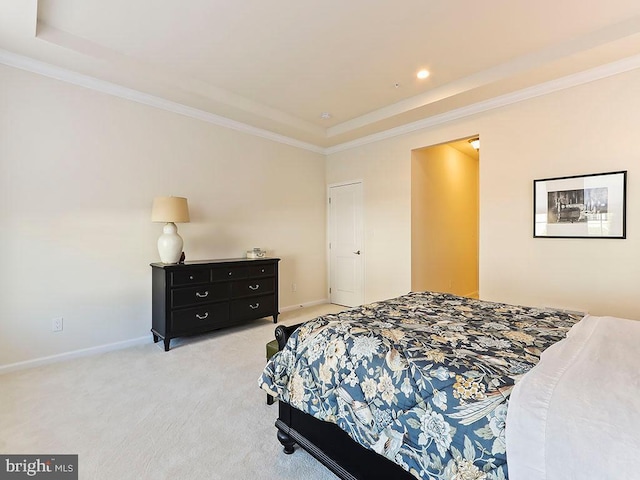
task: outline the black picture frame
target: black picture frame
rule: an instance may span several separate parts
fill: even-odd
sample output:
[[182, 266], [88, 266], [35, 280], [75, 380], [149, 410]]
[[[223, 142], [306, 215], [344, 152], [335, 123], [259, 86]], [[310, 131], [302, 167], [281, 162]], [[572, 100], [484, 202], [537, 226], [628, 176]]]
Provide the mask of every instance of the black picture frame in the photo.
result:
[[533, 238], [589, 238], [626, 239], [626, 199], [627, 171], [610, 172], [533, 180]]

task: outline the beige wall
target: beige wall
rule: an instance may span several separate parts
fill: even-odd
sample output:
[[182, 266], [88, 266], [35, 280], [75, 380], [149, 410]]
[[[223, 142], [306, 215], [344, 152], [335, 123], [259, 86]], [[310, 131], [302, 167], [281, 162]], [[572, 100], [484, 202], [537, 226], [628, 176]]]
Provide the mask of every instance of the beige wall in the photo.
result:
[[[264, 247], [270, 255], [281, 257], [280, 308], [326, 299], [325, 224], [326, 220], [324, 156], [14, 69], [0, 66], [0, 251], [2, 255], [0, 302], [0, 366], [146, 336], [151, 324], [151, 289], [150, 262], [159, 261], [156, 242], [163, 226], [149, 222], [152, 197], [171, 194], [188, 197], [193, 222], [179, 225], [188, 260], [237, 257], [253, 246]], [[64, 332], [51, 333], [51, 319], [64, 316]], [[292, 293], [291, 283], [297, 283], [297, 292]]]
[[327, 156], [327, 184], [359, 180], [363, 181], [364, 213], [364, 245], [363, 252], [365, 268], [365, 303], [371, 302], [400, 295], [410, 291], [411, 276], [410, 267], [411, 205], [410, 188], [411, 182], [410, 161], [410, 150], [406, 151], [403, 143], [390, 141], [366, 145], [360, 148]]
[[[640, 281], [640, 242], [638, 223], [640, 216], [640, 147], [636, 130], [640, 122], [640, 69], [536, 98], [439, 126], [329, 155], [327, 159], [327, 182], [339, 182], [361, 177], [365, 180], [366, 297], [370, 302], [410, 291], [411, 267], [411, 220], [410, 216], [411, 150], [479, 134], [482, 139], [480, 169], [480, 297], [488, 300], [585, 310], [595, 314], [640, 318], [640, 303], [637, 298]], [[532, 234], [532, 183], [534, 179], [628, 169], [627, 240], [565, 239], [533, 239]]]
[[[183, 195], [189, 198], [193, 223], [179, 225], [188, 259], [240, 256], [249, 247], [260, 246], [281, 257], [281, 308], [326, 298], [326, 184], [363, 180], [365, 207], [365, 302], [387, 298], [411, 291], [411, 151], [480, 133], [483, 142], [480, 169], [480, 297], [489, 300], [587, 310], [593, 313], [640, 318], [637, 288], [640, 283], [640, 244], [637, 221], [640, 210], [640, 145], [635, 134], [640, 121], [640, 70], [633, 71], [439, 126], [328, 155], [323, 163], [323, 156], [6, 67], [0, 68], [0, 249], [4, 256], [0, 277], [0, 366], [147, 336], [150, 323], [150, 262], [158, 260], [155, 243], [162, 226], [149, 222], [151, 199], [157, 195]], [[532, 239], [532, 179], [628, 169], [627, 240]], [[65, 332], [51, 333], [51, 318], [64, 316]], [[294, 281], [299, 291], [290, 292]]]
[[411, 237], [411, 290], [416, 291], [437, 291], [477, 297], [478, 291], [478, 161], [447, 145], [440, 145], [413, 151], [411, 171], [412, 180]]

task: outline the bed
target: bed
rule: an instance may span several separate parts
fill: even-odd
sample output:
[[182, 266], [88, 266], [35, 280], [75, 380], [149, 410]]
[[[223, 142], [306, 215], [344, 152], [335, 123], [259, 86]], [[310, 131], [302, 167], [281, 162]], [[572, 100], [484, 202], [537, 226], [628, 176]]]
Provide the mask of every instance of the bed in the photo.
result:
[[[572, 328], [581, 323], [582, 315], [556, 310], [517, 306], [474, 300], [442, 293], [416, 292], [396, 298], [317, 318], [294, 329], [279, 327], [276, 335], [282, 348], [269, 362], [259, 380], [259, 386], [279, 400], [279, 414], [276, 424], [278, 437], [286, 453], [292, 453], [296, 443], [308, 451], [343, 479], [408, 478], [455, 480], [514, 480], [534, 478], [525, 471], [517, 478], [507, 470], [507, 411], [514, 386], [539, 362], [542, 352], [564, 339]], [[532, 445], [525, 442], [515, 447], [524, 458]], [[517, 427], [526, 434], [530, 426], [525, 422]], [[536, 478], [580, 478], [541, 476]], [[520, 392], [526, 399], [532, 395]]]
[[588, 315], [571, 329], [566, 338], [552, 346], [543, 353], [540, 362], [515, 385], [511, 395], [506, 424], [507, 451], [509, 458], [509, 474], [511, 480], [569, 480], [640, 479], [640, 366], [640, 321], [611, 317], [598, 317]]

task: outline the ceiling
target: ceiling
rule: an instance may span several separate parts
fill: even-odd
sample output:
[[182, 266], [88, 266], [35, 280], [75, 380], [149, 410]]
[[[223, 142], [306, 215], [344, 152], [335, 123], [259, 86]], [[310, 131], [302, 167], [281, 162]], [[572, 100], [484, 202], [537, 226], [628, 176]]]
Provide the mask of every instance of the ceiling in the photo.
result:
[[[325, 0], [317, 3], [294, 0], [190, 0], [186, 2], [163, 0], [0, 0], [0, 62], [18, 64], [25, 58], [103, 82], [127, 89], [214, 118], [324, 149], [428, 119], [640, 54], [640, 3], [636, 0], [612, 0], [585, 4], [583, 0], [542, 0], [534, 1], [492, 0], [401, 0]], [[415, 73], [423, 67], [432, 73], [426, 80], [418, 80]], [[331, 118], [320, 117], [326, 111]]]

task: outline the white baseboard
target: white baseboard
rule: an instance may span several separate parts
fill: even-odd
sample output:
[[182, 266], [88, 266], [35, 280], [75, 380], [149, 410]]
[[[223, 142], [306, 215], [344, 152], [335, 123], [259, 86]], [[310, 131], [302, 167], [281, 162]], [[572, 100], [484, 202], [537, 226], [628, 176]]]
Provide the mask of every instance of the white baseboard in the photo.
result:
[[151, 343], [152, 339], [151, 335], [144, 335], [146, 336], [133, 339], [92, 347], [34, 359], [0, 366], [0, 375], [12, 372], [36, 367], [82, 357], [99, 354], [143, 344]]
[[309, 302], [306, 302], [302, 304], [294, 305], [289, 306], [280, 308], [280, 313], [282, 313], [295, 310], [301, 308], [314, 306], [324, 304], [330, 303], [328, 298], [323, 299]]
[[[118, 342], [63, 353], [0, 366], [0, 375], [12, 372], [46, 365], [77, 358], [109, 352], [152, 342], [152, 335], [146, 335], [146, 336]], [[301, 308], [330, 303], [327, 298], [319, 300], [313, 301], [297, 305], [293, 305], [281, 308], [280, 312], [286, 312], [295, 310]]]

